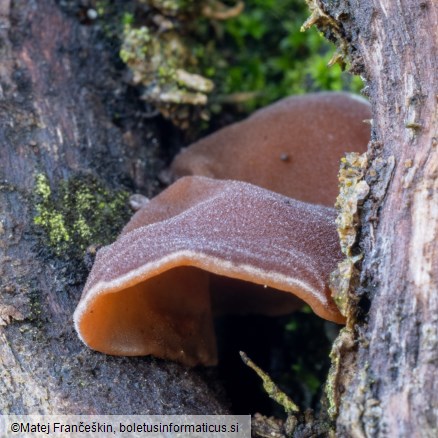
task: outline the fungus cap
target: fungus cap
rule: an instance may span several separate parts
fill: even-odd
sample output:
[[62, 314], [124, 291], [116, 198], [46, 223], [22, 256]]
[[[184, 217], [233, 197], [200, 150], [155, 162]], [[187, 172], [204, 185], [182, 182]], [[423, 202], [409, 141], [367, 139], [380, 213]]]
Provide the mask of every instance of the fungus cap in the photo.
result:
[[170, 169], [170, 179], [173, 180], [186, 175], [200, 175], [222, 179], [229, 179], [245, 181], [305, 202], [333, 206], [338, 194], [338, 179], [339, 161], [346, 151], [365, 152], [370, 138], [370, 127], [362, 122], [371, 117], [370, 105], [362, 98], [348, 93], [333, 93], [325, 92], [285, 98], [256, 112], [244, 121], [235, 123], [204, 138], [184, 149], [175, 158]]
[[[215, 312], [242, 313], [244, 300], [254, 292], [262, 301], [263, 305], [249, 305], [247, 312], [257, 312], [263, 309], [269, 314], [285, 313], [297, 307], [297, 298], [306, 302], [321, 317], [339, 323], [345, 322], [331, 298], [327, 282], [330, 273], [342, 258], [336, 230], [334, 209], [303, 203], [244, 182], [217, 180], [201, 177], [187, 177], [179, 180], [136, 213], [115, 242], [99, 251], [74, 316], [75, 326], [80, 337], [89, 347], [105, 353], [117, 355], [150, 355], [175, 360], [191, 366], [199, 364], [207, 365], [216, 364], [216, 348], [212, 317]], [[243, 282], [244, 288], [235, 288], [235, 281]], [[231, 293], [226, 291], [225, 287], [231, 287]]]

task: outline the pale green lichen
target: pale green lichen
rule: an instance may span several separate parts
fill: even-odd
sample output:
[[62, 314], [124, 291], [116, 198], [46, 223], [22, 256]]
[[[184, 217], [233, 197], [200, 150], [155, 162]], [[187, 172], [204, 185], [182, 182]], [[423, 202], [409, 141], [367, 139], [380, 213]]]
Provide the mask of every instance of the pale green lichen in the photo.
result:
[[[152, 39], [150, 32], [148, 28], [143, 26], [143, 27], [136, 29], [131, 28], [131, 23], [127, 23], [125, 26], [124, 43], [120, 52], [120, 56], [123, 61], [124, 62], [129, 65], [142, 59], [148, 54], [149, 49], [149, 45]], [[138, 80], [142, 79], [140, 77]]]
[[287, 414], [296, 414], [300, 412], [299, 407], [282, 391], [279, 388], [272, 380], [268, 374], [266, 373], [251, 360], [244, 352], [240, 352], [240, 355], [244, 363], [249, 367], [256, 372], [257, 375], [261, 378], [263, 383], [263, 387], [269, 397], [281, 405]]
[[331, 367], [328, 374], [325, 389], [328, 402], [328, 407], [327, 411], [331, 419], [333, 420], [337, 417], [340, 398], [340, 387], [346, 384], [351, 377], [349, 374], [348, 363], [346, 367], [343, 358], [347, 353], [353, 349], [355, 345], [353, 333], [349, 328], [343, 328], [334, 342], [332, 348], [330, 355], [331, 363]]
[[[287, 0], [283, 2], [256, 2], [205, 0], [193, 1], [151, 0], [138, 0], [135, 8], [126, 6], [124, 13], [119, 12], [116, 26], [122, 43], [120, 54], [132, 73], [133, 83], [141, 87], [142, 98], [149, 103], [147, 111], [151, 114], [155, 114], [154, 108], [180, 128], [195, 130], [205, 126], [204, 121], [209, 119], [210, 113], [219, 113], [224, 105], [231, 105], [239, 111], [251, 111], [290, 94], [297, 94], [310, 91], [351, 89], [357, 91], [363, 86], [360, 79], [344, 74], [337, 68], [327, 70], [326, 66], [333, 50], [315, 29], [304, 35], [298, 31], [306, 16], [306, 7], [298, 0]], [[185, 49], [179, 53], [169, 51], [175, 44]], [[342, 64], [342, 54], [336, 53], [331, 59]], [[189, 75], [189, 80], [180, 78]], [[211, 92], [213, 81], [216, 87]]]
[[34, 225], [43, 231], [46, 244], [59, 256], [66, 254], [80, 256], [90, 244], [102, 244], [109, 243], [129, 215], [127, 204], [128, 193], [120, 190], [112, 191], [102, 185], [94, 178], [88, 176], [76, 177], [60, 182], [55, 193], [51, 190], [47, 176], [38, 173], [35, 178], [35, 208]]
[[320, 0], [305, 0], [311, 12], [310, 16], [302, 26], [301, 29], [302, 32], [308, 29], [314, 25], [316, 25], [320, 31], [324, 33], [327, 38], [335, 41], [337, 45], [337, 49], [336, 51], [328, 63], [328, 67], [337, 63], [343, 68], [345, 68], [346, 62], [348, 55], [348, 44], [337, 20], [336, 20], [324, 11], [323, 4]]
[[330, 285], [333, 297], [341, 313], [350, 320], [352, 316], [350, 309], [355, 306], [352, 301], [350, 291], [355, 285], [358, 275], [356, 265], [362, 258], [361, 254], [353, 254], [353, 248], [357, 240], [357, 233], [360, 225], [359, 216], [359, 209], [369, 192], [369, 187], [364, 178], [368, 163], [367, 154], [349, 153], [341, 161], [341, 166], [339, 174], [340, 193], [336, 202], [336, 207], [338, 211], [336, 222], [342, 251], [346, 257], [344, 260], [339, 263], [337, 269], [331, 274], [330, 281]]
[[368, 154], [348, 153], [341, 161], [341, 165], [338, 177], [340, 190], [336, 203], [338, 214], [336, 223], [342, 251], [345, 257], [338, 265], [336, 270], [330, 275], [330, 286], [334, 300], [340, 311], [347, 318], [347, 324], [334, 342], [330, 356], [331, 360], [331, 366], [325, 388], [329, 404], [328, 412], [332, 420], [337, 416], [340, 397], [340, 388], [347, 386], [350, 380], [348, 360], [345, 359], [355, 347], [355, 341], [354, 326], [356, 318], [357, 297], [353, 292], [358, 285], [359, 277], [358, 263], [362, 258], [362, 254], [358, 252], [356, 246], [360, 220], [359, 214], [361, 206], [369, 193], [369, 187], [364, 177], [368, 167]]
[[199, 74], [187, 71], [187, 69], [196, 69], [196, 60], [191, 54], [185, 42], [178, 32], [169, 29], [158, 37], [152, 28], [145, 26], [134, 28], [129, 24], [125, 26], [123, 43], [120, 53], [121, 58], [130, 68], [133, 74], [133, 82], [144, 87], [143, 99], [151, 103], [166, 117], [182, 128], [186, 129], [190, 123], [192, 111], [188, 107], [205, 107], [207, 100], [207, 95], [213, 90], [213, 82]]
[[316, 25], [323, 28], [330, 28], [336, 32], [340, 32], [339, 23], [330, 16], [323, 10], [322, 6], [318, 0], [305, 0], [311, 12], [310, 17], [302, 24], [301, 31], [303, 32], [310, 28], [311, 26]]
[[339, 175], [340, 194], [337, 198], [335, 206], [338, 211], [338, 215], [336, 221], [342, 251], [347, 257], [351, 256], [352, 247], [356, 241], [357, 230], [359, 226], [359, 219], [358, 215], [360, 206], [363, 202], [369, 192], [369, 187], [364, 178], [368, 163], [367, 154], [349, 153], [341, 159], [341, 165]]
[[[191, 121], [199, 117], [204, 118], [208, 117], [205, 107], [207, 103], [209, 93], [213, 90], [214, 85], [212, 81], [201, 74], [197, 57], [195, 55], [197, 44], [190, 36], [196, 19], [202, 16], [202, 11], [206, 0], [200, 2], [184, 1], [147, 1], [155, 10], [149, 11], [148, 17], [141, 26], [134, 25], [132, 20], [125, 20], [122, 46], [120, 52], [120, 57], [129, 67], [133, 75], [133, 84], [144, 86], [142, 99], [154, 105], [163, 115], [182, 128], [187, 129]], [[187, 20], [187, 13], [191, 14], [190, 20]]]
[[330, 281], [333, 298], [338, 308], [342, 315], [347, 316], [349, 313], [350, 300], [349, 293], [353, 285], [353, 279], [357, 278], [357, 273], [356, 263], [363, 258], [361, 254], [355, 257], [349, 257], [338, 263], [337, 269], [331, 274]]

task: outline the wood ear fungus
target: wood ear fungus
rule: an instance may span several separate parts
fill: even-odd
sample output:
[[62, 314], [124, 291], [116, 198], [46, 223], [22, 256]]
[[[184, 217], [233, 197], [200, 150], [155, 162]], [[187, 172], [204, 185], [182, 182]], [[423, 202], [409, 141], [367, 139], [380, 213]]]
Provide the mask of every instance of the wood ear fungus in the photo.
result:
[[362, 122], [371, 118], [370, 106], [363, 98], [347, 93], [331, 93], [327, 92], [288, 97], [258, 111], [243, 121], [228, 126], [204, 138], [184, 149], [177, 155], [170, 168], [170, 181], [188, 175], [200, 175], [221, 179], [229, 179], [245, 181], [305, 202], [333, 206], [338, 194], [338, 179], [339, 163], [346, 151], [365, 152], [370, 138], [370, 127]]
[[246, 120], [223, 129], [197, 142], [179, 154], [171, 165], [171, 177], [178, 180], [159, 195], [148, 202], [136, 213], [115, 242], [99, 251], [74, 316], [75, 327], [81, 339], [94, 350], [115, 355], [150, 355], [178, 361], [188, 366], [216, 364], [217, 358], [213, 319], [214, 315], [228, 313], [260, 313], [271, 315], [289, 313], [306, 303], [322, 318], [339, 323], [346, 322], [333, 301], [328, 286], [329, 275], [342, 258], [335, 222], [336, 211], [332, 208], [338, 191], [337, 175], [340, 159], [346, 150], [364, 151], [371, 135], [363, 120], [371, 118], [369, 106], [364, 100], [345, 93], [321, 93], [287, 98], [257, 112]]
[[[283, 313], [297, 308], [297, 299], [307, 302], [317, 315], [334, 322], [343, 323], [344, 319], [333, 302], [327, 284], [329, 274], [342, 258], [336, 230], [334, 209], [304, 203], [244, 182], [218, 180], [194, 176], [183, 178], [161, 193], [135, 214], [118, 239], [111, 245], [100, 250], [74, 315], [75, 325], [81, 339], [93, 349], [113, 355], [152, 355], [181, 362], [187, 365], [211, 365], [216, 363], [216, 347], [212, 318], [215, 313], [243, 313], [242, 300], [254, 287], [263, 304], [247, 308], [247, 312]], [[225, 289], [227, 281], [231, 282], [233, 300]]]

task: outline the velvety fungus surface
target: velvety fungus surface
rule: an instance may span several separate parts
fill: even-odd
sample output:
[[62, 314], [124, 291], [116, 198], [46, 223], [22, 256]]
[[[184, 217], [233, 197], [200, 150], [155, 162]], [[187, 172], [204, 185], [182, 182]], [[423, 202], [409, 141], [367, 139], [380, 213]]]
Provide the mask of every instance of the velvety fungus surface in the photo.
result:
[[262, 313], [274, 315], [288, 313], [306, 302], [321, 317], [339, 323], [345, 322], [332, 300], [327, 283], [329, 275], [342, 258], [336, 230], [334, 209], [301, 202], [245, 182], [209, 179], [205, 177], [192, 176], [180, 179], [137, 212], [114, 243], [100, 250], [74, 315], [75, 326], [82, 340], [93, 349], [113, 355], [152, 355], [181, 362], [187, 366], [216, 364], [216, 347], [212, 318], [216, 313]]
[[288, 97], [258, 111], [245, 120], [226, 127], [202, 139], [181, 151], [172, 164], [170, 171], [172, 180], [188, 175], [201, 175], [215, 178], [245, 181], [305, 202], [333, 206], [338, 193], [338, 181], [337, 176], [340, 160], [347, 151], [365, 152], [370, 138], [370, 127], [362, 121], [372, 118], [369, 104], [363, 98], [347, 93], [334, 93], [326, 92]]

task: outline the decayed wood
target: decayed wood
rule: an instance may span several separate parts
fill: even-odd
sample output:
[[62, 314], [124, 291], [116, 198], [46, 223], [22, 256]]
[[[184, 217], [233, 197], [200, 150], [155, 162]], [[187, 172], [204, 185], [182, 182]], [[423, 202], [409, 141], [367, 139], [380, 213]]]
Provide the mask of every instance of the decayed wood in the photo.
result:
[[355, 292], [366, 316], [356, 324], [355, 343], [342, 351], [341, 361], [354, 378], [343, 382], [346, 386], [337, 388], [341, 398], [337, 423], [337, 435], [343, 437], [435, 437], [438, 433], [438, 122], [437, 118], [438, 62], [438, 4], [431, 0], [418, 1], [412, 0], [363, 0], [335, 2], [318, 1], [310, 2], [323, 18], [318, 23], [349, 52], [353, 71], [362, 75], [366, 81], [366, 91], [373, 106], [373, 137], [369, 152], [370, 163], [366, 179], [372, 189], [361, 214], [362, 228], [359, 245], [364, 254], [359, 288]]
[[86, 273], [76, 262], [48, 251], [41, 232], [34, 226], [36, 174], [45, 174], [53, 191], [62, 181], [74, 178], [84, 181], [91, 175], [112, 190], [122, 188], [153, 195], [156, 190], [154, 177], [162, 164], [158, 157], [159, 138], [154, 120], [146, 123], [136, 115], [138, 110], [114, 65], [117, 61], [117, 51], [105, 44], [96, 27], [79, 24], [77, 17], [64, 11], [52, 0], [2, 0], [0, 6], [0, 258], [0, 413], [90, 414], [191, 413], [213, 413], [225, 411], [205, 381], [209, 374], [149, 358], [119, 358], [102, 355], [91, 351], [81, 344], [73, 330], [72, 313], [79, 299]]
[[[7, 0], [0, 2], [0, 254], [0, 413], [199, 413], [224, 411], [205, 384], [205, 375], [151, 359], [113, 358], [94, 353], [82, 346], [73, 333], [71, 318], [86, 273], [69, 272], [70, 264], [46, 253], [33, 225], [35, 174], [44, 173], [53, 188], [69, 177], [93, 174], [113, 188], [129, 183], [131, 189], [154, 194], [153, 178], [159, 164], [154, 123], [145, 124], [135, 117], [137, 107], [128, 100], [106, 49], [90, 28], [62, 12], [53, 1]], [[437, 4], [432, 0], [354, 0], [341, 2], [314, 2], [336, 25], [333, 33], [350, 53], [353, 71], [364, 75], [374, 112], [373, 139], [370, 149], [370, 168], [367, 177], [372, 192], [363, 207], [360, 246], [364, 254], [360, 286], [356, 292], [367, 315], [356, 324], [356, 342], [352, 348], [342, 350], [341, 360], [354, 377], [344, 388], [338, 387], [341, 397], [337, 423], [339, 437], [436, 436], [438, 425], [438, 261], [437, 52], [438, 30]], [[121, 110], [130, 118], [115, 116]]]

